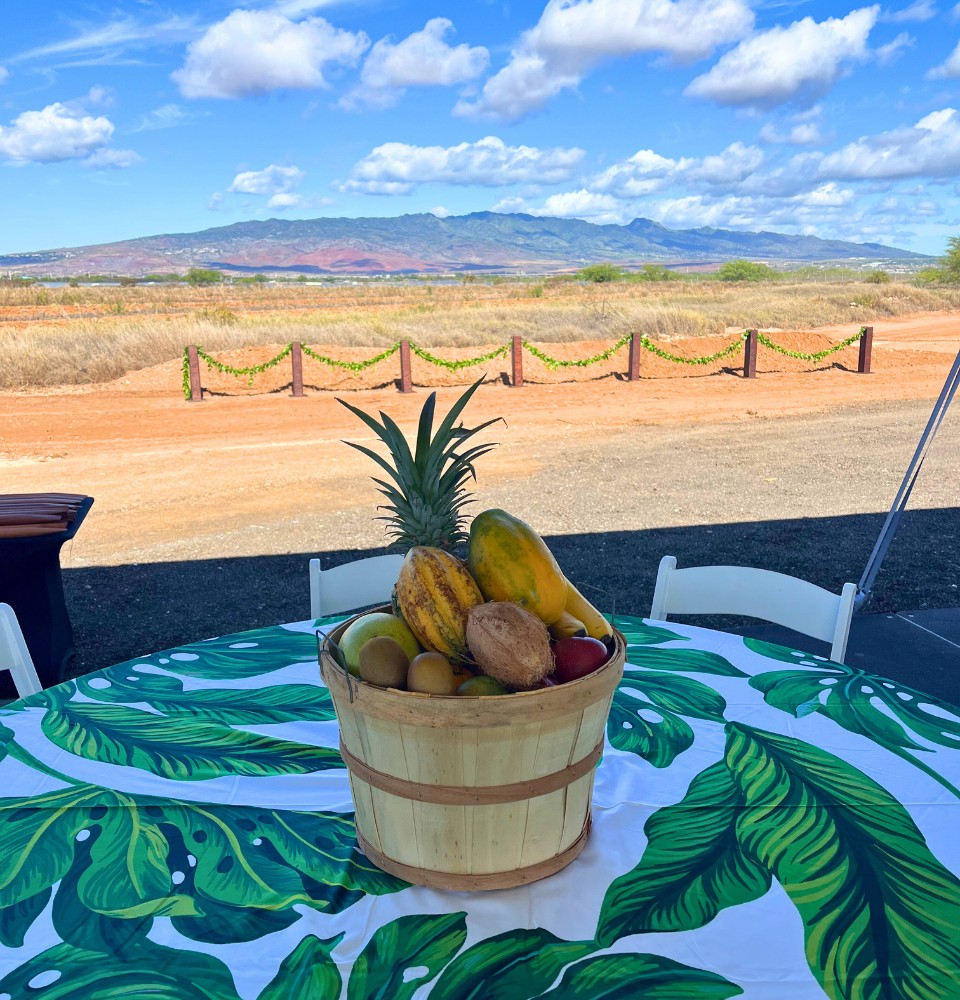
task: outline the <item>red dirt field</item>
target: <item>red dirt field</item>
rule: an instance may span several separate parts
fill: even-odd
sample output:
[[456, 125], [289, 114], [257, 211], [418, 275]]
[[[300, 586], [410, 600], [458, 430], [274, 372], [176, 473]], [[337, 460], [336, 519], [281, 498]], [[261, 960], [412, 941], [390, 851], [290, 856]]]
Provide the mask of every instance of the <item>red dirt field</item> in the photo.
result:
[[[710, 366], [682, 366], [642, 353], [640, 382], [626, 382], [627, 348], [603, 365], [552, 370], [525, 353], [523, 388], [504, 385], [510, 359], [453, 373], [414, 359], [414, 394], [396, 392], [397, 356], [357, 377], [304, 359], [305, 399], [290, 398], [288, 361], [247, 386], [243, 381], [203, 370], [206, 398], [200, 403], [182, 399], [180, 361], [170, 362], [103, 385], [0, 394], [0, 492], [62, 491], [94, 495], [95, 507], [62, 560], [65, 566], [112, 565], [230, 555], [323, 551], [349, 544], [373, 548], [383, 543], [381, 527], [368, 525], [378, 497], [369, 481], [373, 464], [341, 443], [343, 439], [374, 445], [371, 433], [335, 399], [338, 393], [366, 410], [386, 409], [402, 427], [412, 429], [429, 384], [437, 386], [442, 413], [472, 379], [485, 373], [491, 381], [478, 391], [466, 414], [469, 425], [502, 415], [508, 426], [491, 428], [491, 439], [502, 443], [481, 465], [485, 500], [508, 504], [512, 488], [570, 460], [579, 476], [616, 476], [606, 458], [625, 435], [666, 435], [677, 425], [728, 424], [732, 435], [741, 434], [749, 421], [936, 398], [960, 342], [960, 315], [938, 315], [876, 322], [872, 375], [857, 374], [857, 344], [814, 365], [778, 355], [760, 346], [758, 379], [741, 378], [742, 351]], [[768, 334], [774, 341], [791, 350], [817, 351], [851, 334], [849, 324], [841, 329]], [[710, 354], [731, 341], [729, 337], [670, 342], [666, 349], [685, 356]], [[555, 357], [582, 358], [610, 346], [606, 343], [544, 344], [541, 349]], [[217, 355], [234, 366], [261, 362], [279, 351], [280, 344]], [[537, 523], [543, 533], [583, 530], [585, 522], [565, 523], [561, 512], [551, 511]], [[345, 359], [370, 357], [371, 348], [329, 348], [329, 355]], [[485, 348], [436, 349], [443, 358], [474, 357]], [[782, 445], [786, 454], [804, 424], [791, 420]]]

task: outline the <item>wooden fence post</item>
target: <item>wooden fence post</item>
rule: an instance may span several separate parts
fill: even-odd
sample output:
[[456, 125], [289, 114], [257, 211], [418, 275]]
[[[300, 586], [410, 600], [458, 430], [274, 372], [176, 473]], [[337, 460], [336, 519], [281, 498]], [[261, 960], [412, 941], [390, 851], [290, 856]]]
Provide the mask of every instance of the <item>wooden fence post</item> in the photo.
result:
[[400, 388], [400, 393], [412, 393], [412, 382], [411, 355], [409, 341], [404, 339], [400, 343], [400, 365], [401, 369]]
[[202, 401], [202, 389], [200, 379], [199, 358], [196, 346], [188, 346], [188, 364], [190, 391], [190, 401]]
[[292, 396], [297, 397], [304, 397], [302, 370], [302, 351], [300, 342], [293, 342], [291, 346], [292, 376]]
[[748, 330], [744, 345], [744, 378], [755, 378], [757, 374], [757, 330]]
[[519, 336], [512, 336], [512, 387], [523, 387], [522, 347], [522, 338]]
[[859, 344], [858, 373], [871, 373], [872, 350], [873, 338], [873, 327], [869, 326], [863, 328]]
[[640, 338], [635, 332], [631, 337], [629, 348], [629, 357], [628, 380], [635, 381], [639, 379], [640, 363], [640, 355], [641, 345]]

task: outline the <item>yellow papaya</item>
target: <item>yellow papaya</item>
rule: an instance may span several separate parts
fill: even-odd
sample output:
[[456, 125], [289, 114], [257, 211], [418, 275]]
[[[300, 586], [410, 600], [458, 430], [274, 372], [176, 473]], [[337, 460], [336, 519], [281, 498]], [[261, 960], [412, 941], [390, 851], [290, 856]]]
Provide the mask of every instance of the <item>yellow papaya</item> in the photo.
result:
[[396, 589], [396, 599], [403, 618], [420, 643], [427, 649], [437, 651], [457, 663], [471, 659], [465, 636], [467, 614], [472, 607], [483, 603], [483, 597], [471, 575], [460, 560], [444, 550], [427, 546], [416, 546], [409, 550], [399, 571]]
[[564, 613], [567, 594], [565, 579], [555, 559], [543, 540], [531, 527], [521, 520], [500, 509], [490, 509], [479, 514], [471, 524], [468, 548], [467, 568], [487, 600], [512, 602], [522, 606], [550, 626]]

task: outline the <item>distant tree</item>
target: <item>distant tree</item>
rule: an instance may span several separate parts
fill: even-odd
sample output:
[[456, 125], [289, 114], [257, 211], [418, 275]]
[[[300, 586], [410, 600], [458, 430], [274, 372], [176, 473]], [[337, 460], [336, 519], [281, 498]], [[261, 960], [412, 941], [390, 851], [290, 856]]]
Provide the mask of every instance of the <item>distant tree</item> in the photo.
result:
[[190, 268], [186, 275], [186, 280], [191, 286], [208, 285], [219, 283], [223, 281], [223, 277], [222, 273], [216, 270], [199, 268]]
[[881, 269], [872, 271], [864, 279], [866, 283], [882, 284], [891, 282], [891, 275], [886, 271]]
[[121, 276], [119, 279], [120, 286], [124, 287], [128, 287], [137, 285], [138, 279], [134, 277], [128, 276]]
[[652, 281], [672, 281], [681, 280], [679, 274], [659, 264], [644, 264], [640, 270], [629, 275], [630, 280], [643, 282]]
[[743, 260], [736, 260], [723, 263], [718, 270], [717, 275], [720, 280], [729, 282], [742, 281], [759, 282], [777, 280], [778, 276], [774, 270], [765, 264]]
[[581, 280], [597, 283], [620, 281], [624, 279], [624, 272], [619, 268], [612, 264], [606, 263], [601, 263], [588, 266], [578, 271], [576, 276]]
[[950, 237], [947, 246], [947, 252], [940, 262], [940, 270], [939, 281], [954, 284], [960, 283], [960, 236]]

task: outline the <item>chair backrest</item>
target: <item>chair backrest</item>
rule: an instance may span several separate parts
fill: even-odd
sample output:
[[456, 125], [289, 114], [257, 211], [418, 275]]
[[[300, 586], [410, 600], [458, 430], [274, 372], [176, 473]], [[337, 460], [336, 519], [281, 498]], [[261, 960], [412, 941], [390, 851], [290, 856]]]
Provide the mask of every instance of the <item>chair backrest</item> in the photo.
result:
[[311, 617], [318, 618], [389, 601], [404, 557], [398, 554], [390, 554], [360, 559], [326, 570], [320, 570], [320, 559], [310, 559], [309, 566]]
[[719, 614], [742, 615], [766, 620], [830, 643], [832, 659], [841, 663], [845, 655], [856, 592], [855, 583], [845, 583], [839, 596], [809, 582], [791, 576], [757, 568], [734, 566], [706, 566], [677, 569], [675, 556], [664, 556], [660, 563], [650, 617], [664, 621], [669, 614]]
[[16, 689], [21, 698], [43, 690], [21, 631], [19, 623], [13, 610], [9, 605], [0, 602], [0, 669], [7, 669], [11, 671]]

